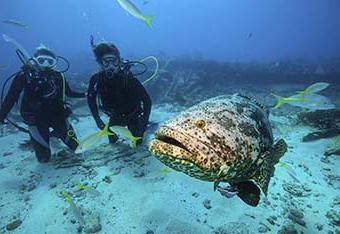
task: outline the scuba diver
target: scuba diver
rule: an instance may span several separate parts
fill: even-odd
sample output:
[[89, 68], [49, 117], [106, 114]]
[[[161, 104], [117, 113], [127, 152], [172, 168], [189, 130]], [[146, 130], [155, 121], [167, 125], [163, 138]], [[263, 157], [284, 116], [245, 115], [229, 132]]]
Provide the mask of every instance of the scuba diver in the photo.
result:
[[[18, 100], [22, 92], [22, 97], [20, 102], [20, 113], [23, 120], [28, 126], [28, 130], [35, 152], [37, 160], [41, 163], [45, 163], [49, 161], [51, 156], [51, 152], [49, 144], [49, 140], [50, 136], [54, 136], [62, 140], [73, 151], [78, 147], [78, 141], [72, 126], [68, 121], [68, 118], [72, 112], [65, 102], [66, 96], [76, 98], [85, 98], [87, 94], [80, 92], [76, 92], [71, 89], [64, 77], [62, 72], [56, 70], [57, 61], [60, 56], [56, 56], [50, 49], [44, 46], [40, 46], [36, 50], [32, 58], [25, 62], [20, 71], [16, 73], [4, 101], [1, 106], [0, 115], [0, 123], [4, 124], [8, 114], [14, 105]], [[49, 131], [52, 127], [52, 132]]]
[[[122, 61], [119, 50], [115, 45], [108, 43], [100, 43], [95, 46], [91, 40], [93, 51], [97, 61], [101, 68], [101, 71], [93, 75], [90, 79], [88, 90], [88, 104], [95, 121], [99, 129], [103, 129], [105, 126], [104, 122], [100, 118], [98, 109], [97, 96], [99, 96], [99, 107], [109, 118], [109, 126], [127, 126], [134, 137], [142, 137], [136, 142], [138, 146], [141, 144], [143, 135], [147, 127], [151, 110], [151, 98], [139, 80], [135, 78], [134, 74], [130, 71], [131, 63]], [[108, 135], [110, 144], [114, 144], [118, 139], [117, 134]]]

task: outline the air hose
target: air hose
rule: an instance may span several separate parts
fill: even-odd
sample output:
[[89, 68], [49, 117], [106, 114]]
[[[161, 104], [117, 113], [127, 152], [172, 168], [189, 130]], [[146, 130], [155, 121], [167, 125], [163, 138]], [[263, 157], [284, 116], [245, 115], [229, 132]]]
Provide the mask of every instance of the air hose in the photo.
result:
[[158, 75], [159, 69], [159, 64], [158, 59], [154, 56], [148, 56], [144, 58], [138, 61], [142, 63], [145, 61], [150, 59], [154, 60], [156, 64], [156, 68], [154, 72], [149, 78], [142, 82], [143, 86], [144, 85], [153, 79]]

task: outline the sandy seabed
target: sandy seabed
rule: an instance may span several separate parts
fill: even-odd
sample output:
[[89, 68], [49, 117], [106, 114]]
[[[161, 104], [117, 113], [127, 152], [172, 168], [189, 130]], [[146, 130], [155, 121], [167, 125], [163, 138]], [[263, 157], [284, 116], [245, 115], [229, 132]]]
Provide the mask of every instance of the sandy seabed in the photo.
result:
[[[46, 233], [50, 234], [71, 233], [134, 233], [138, 234], [167, 233], [276, 233], [285, 226], [288, 231], [302, 233], [340, 233], [339, 222], [340, 198], [339, 176], [340, 160], [339, 156], [330, 156], [325, 159], [324, 152], [330, 142], [326, 139], [308, 143], [302, 143], [301, 138], [312, 129], [300, 125], [294, 126], [284, 116], [271, 116], [276, 140], [283, 137], [289, 145], [289, 149], [282, 159], [288, 166], [277, 165], [275, 174], [271, 181], [268, 196], [262, 198], [259, 206], [254, 208], [245, 204], [237, 197], [228, 199], [213, 191], [213, 184], [194, 179], [180, 172], [164, 170], [165, 166], [148, 153], [146, 145], [134, 152], [123, 142], [110, 147], [105, 143], [79, 157], [69, 154], [63, 146], [54, 139], [52, 143], [54, 154], [52, 161], [47, 164], [38, 164], [30, 147], [18, 147], [29, 137], [22, 132], [5, 132], [1, 138], [0, 165], [0, 233]], [[80, 138], [92, 133], [97, 130], [92, 119], [84, 116], [74, 125]], [[161, 122], [176, 114], [170, 105], [160, 105], [153, 108], [151, 120]], [[83, 215], [80, 220], [60, 193], [65, 191], [71, 195], [76, 206]], [[87, 184], [91, 189], [80, 190], [79, 184]], [[153, 134], [149, 134], [146, 139], [151, 139]]]

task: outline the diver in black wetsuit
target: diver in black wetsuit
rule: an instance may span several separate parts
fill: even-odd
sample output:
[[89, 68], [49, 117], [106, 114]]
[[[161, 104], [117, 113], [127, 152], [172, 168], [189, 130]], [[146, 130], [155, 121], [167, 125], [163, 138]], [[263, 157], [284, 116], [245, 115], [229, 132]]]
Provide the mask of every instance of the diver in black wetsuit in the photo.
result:
[[71, 90], [62, 73], [53, 69], [57, 62], [57, 57], [51, 50], [46, 47], [42, 46], [38, 47], [33, 57], [34, 65], [25, 64], [17, 74], [13, 80], [9, 90], [1, 107], [0, 114], [0, 123], [3, 123], [13, 106], [18, 100], [21, 93], [22, 95], [20, 110], [21, 115], [24, 121], [29, 127], [29, 133], [34, 146], [35, 154], [39, 162], [48, 162], [51, 156], [51, 152], [49, 144], [49, 138], [51, 134], [49, 128], [53, 128], [53, 136], [60, 138], [70, 149], [74, 151], [78, 145], [76, 136], [72, 126], [67, 119], [72, 112], [66, 105], [65, 100], [65, 96], [77, 98], [86, 98], [86, 93], [75, 92]]
[[[151, 100], [147, 92], [143, 86], [133, 75], [130, 70], [126, 68], [121, 60], [119, 51], [113, 44], [105, 43], [101, 43], [92, 47], [97, 61], [101, 67], [101, 71], [93, 75], [90, 80], [88, 91], [88, 105], [99, 129], [103, 129], [105, 125], [98, 114], [97, 94], [100, 98], [101, 103], [100, 107], [102, 111], [110, 117], [109, 124], [111, 126], [116, 125], [123, 126], [127, 126], [128, 128], [135, 137], [142, 137], [146, 129], [151, 111]], [[111, 144], [115, 143], [118, 139], [117, 135], [112, 135], [108, 137]], [[137, 145], [142, 144], [142, 139], [137, 141]]]

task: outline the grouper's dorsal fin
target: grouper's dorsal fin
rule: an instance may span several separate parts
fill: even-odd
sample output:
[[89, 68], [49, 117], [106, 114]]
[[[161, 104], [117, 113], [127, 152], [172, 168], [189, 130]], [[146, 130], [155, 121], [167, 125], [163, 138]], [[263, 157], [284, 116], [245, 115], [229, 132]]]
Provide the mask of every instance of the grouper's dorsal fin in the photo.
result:
[[274, 145], [270, 151], [266, 152], [263, 158], [264, 160], [259, 169], [256, 173], [252, 178], [256, 184], [260, 187], [264, 194], [267, 195], [268, 186], [270, 181], [270, 179], [274, 174], [275, 167], [274, 166], [279, 162], [280, 158], [284, 155], [287, 150], [287, 146], [286, 142], [282, 139], [281, 139]]
[[239, 93], [237, 93], [237, 95], [248, 100], [256, 105], [262, 109], [266, 111], [267, 111], [268, 108], [263, 104], [260, 102], [255, 98], [251, 96], [245, 94]]

